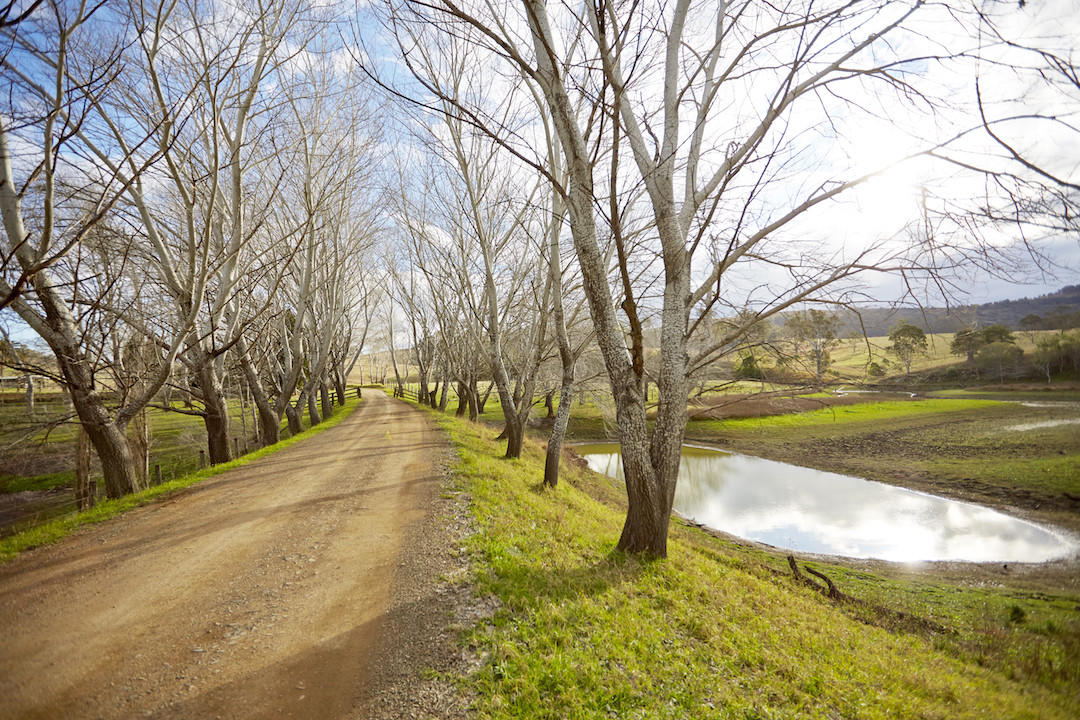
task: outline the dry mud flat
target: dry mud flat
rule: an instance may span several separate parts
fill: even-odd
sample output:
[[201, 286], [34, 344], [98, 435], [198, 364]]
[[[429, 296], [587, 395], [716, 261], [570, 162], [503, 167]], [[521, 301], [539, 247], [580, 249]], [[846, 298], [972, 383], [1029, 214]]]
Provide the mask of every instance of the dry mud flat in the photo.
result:
[[445, 623], [448, 599], [439, 594], [434, 574], [445, 572], [449, 546], [432, 535], [431, 521], [440, 513], [440, 463], [446, 444], [424, 414], [373, 391], [355, 413], [336, 427], [257, 462], [222, 475], [160, 503], [142, 508], [0, 567], [0, 717], [41, 718], [106, 717], [365, 717], [381, 692], [378, 683], [411, 672], [419, 660], [396, 657], [397, 647], [424, 645], [416, 634]]

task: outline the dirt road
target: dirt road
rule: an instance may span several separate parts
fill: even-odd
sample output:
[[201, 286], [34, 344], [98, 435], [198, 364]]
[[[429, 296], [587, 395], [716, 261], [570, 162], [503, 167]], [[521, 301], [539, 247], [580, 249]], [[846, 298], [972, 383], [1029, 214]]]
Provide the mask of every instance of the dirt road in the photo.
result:
[[248, 466], [223, 474], [172, 498], [85, 531], [57, 545], [28, 553], [0, 569], [0, 717], [294, 717], [331, 718], [361, 716], [370, 678], [379, 674], [381, 628], [394, 600], [390, 594], [411, 533], [427, 518], [439, 494], [438, 458], [446, 445], [423, 413], [372, 391], [357, 411], [338, 426]]

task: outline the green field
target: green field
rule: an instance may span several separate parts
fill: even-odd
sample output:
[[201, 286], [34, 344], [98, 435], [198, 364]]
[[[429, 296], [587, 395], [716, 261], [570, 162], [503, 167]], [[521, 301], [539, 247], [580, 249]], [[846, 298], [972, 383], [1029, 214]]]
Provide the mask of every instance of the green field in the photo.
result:
[[[832, 363], [829, 367], [827, 379], [833, 382], [853, 381], [865, 379], [867, 365], [871, 360], [880, 364], [885, 368], [887, 376], [904, 376], [904, 368], [897, 358], [886, 350], [891, 345], [887, 336], [841, 340], [831, 353]], [[929, 333], [927, 337], [927, 353], [916, 357], [911, 366], [911, 373], [917, 374], [963, 364], [965, 357], [950, 354], [950, 349], [955, 333]], [[1050, 334], [1057, 334], [1057, 331], [1018, 331], [1013, 333], [1017, 345], [1029, 359], [1040, 337]], [[987, 378], [991, 383], [995, 378]]]

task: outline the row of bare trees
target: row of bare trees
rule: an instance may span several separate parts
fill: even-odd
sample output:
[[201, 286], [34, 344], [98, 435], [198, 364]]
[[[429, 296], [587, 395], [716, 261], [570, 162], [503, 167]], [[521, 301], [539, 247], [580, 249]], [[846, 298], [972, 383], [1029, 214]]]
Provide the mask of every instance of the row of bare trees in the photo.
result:
[[[1062, 171], [1050, 170], [1005, 137], [1029, 119], [1075, 133], [1075, 113], [1023, 112], [1022, 101], [988, 107], [985, 90], [993, 65], [1013, 71], [1003, 83], [1023, 94], [1016, 77], [1035, 78], [1049, 67], [1053, 89], [1077, 101], [1071, 47], [1040, 54], [1016, 4], [865, 0], [770, 4], [753, 1], [630, 3], [591, 0], [581, 3], [387, 0], [381, 14], [410, 73], [404, 81], [373, 61], [366, 69], [415, 111], [434, 169], [403, 194], [397, 217], [407, 240], [410, 274], [399, 282], [401, 296], [413, 298], [421, 275], [447, 368], [460, 361], [466, 387], [476, 358], [483, 357], [502, 401], [510, 457], [518, 451], [521, 424], [528, 416], [537, 363], [556, 347], [566, 369], [564, 388], [573, 386], [574, 356], [565, 303], [584, 301], [613, 397], [629, 506], [618, 548], [664, 556], [692, 379], [719, 358], [752, 343], [755, 325], [778, 313], [814, 303], [836, 306], [865, 297], [866, 277], [891, 272], [909, 298], [928, 288], [948, 296], [973, 273], [1005, 274], [1030, 261], [1046, 266], [1040, 247], [1049, 232], [1075, 227], [1075, 153]], [[889, 228], [872, 221], [853, 229], [842, 208], [868, 193], [895, 193], [894, 203], [910, 203], [909, 223]], [[888, 184], [889, 174], [905, 166], [920, 171], [917, 188]], [[645, 317], [658, 322], [658, 358], [647, 357]], [[572, 271], [564, 273], [563, 240], [573, 243]], [[649, 380], [659, 389], [654, 411], [647, 422]], [[881, 133], [867, 143], [855, 141], [866, 126]]]
[[214, 463], [230, 460], [228, 386], [244, 386], [258, 410], [260, 440], [276, 442], [283, 414], [294, 433], [306, 407], [313, 423], [332, 411], [329, 388], [343, 401], [345, 380], [363, 345], [373, 285], [362, 263], [374, 240], [372, 176], [379, 137], [355, 67], [343, 62], [332, 7], [301, 2], [203, 3], [186, 0], [118, 3], [57, 2], [44, 2], [0, 29], [5, 97], [11, 102], [0, 114], [0, 210], [4, 223], [0, 299], [52, 349], [56, 367], [34, 369], [55, 379], [67, 392], [79, 421], [99, 459], [110, 498], [146, 485], [145, 443], [133, 450], [128, 426], [150, 406], [199, 416], [205, 425], [209, 458]]

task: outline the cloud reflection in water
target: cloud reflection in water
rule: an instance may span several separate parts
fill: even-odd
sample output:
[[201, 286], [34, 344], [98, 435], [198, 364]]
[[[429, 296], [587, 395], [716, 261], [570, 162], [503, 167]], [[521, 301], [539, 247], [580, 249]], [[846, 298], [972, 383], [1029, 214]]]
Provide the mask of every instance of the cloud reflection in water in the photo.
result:
[[[1077, 548], [1069, 541], [1044, 527], [977, 505], [956, 501], [867, 480], [753, 457], [690, 447], [684, 452], [674, 504], [679, 514], [726, 533], [784, 548], [807, 552], [900, 561], [958, 560], [978, 562], [1039, 562], [1070, 556]], [[594, 470], [612, 477], [622, 478], [616, 444], [578, 446], [577, 450]]]

